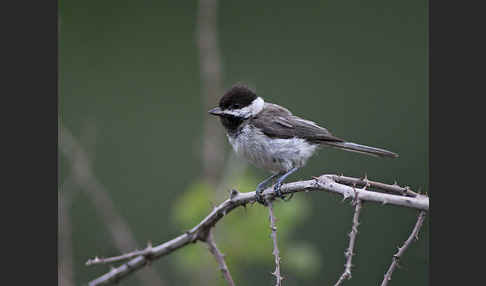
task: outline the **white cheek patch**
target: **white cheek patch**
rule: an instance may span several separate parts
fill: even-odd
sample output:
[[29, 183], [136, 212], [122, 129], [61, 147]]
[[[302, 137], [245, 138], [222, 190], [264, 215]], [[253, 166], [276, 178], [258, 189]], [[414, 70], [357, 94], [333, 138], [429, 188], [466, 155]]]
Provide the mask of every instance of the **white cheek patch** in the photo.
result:
[[260, 97], [259, 97], [253, 101], [252, 104], [247, 107], [243, 108], [246, 109], [248, 109], [249, 112], [252, 116], [257, 114], [263, 110], [264, 104], [264, 100]]
[[258, 97], [248, 106], [241, 109], [235, 110], [228, 110], [224, 111], [224, 113], [238, 117], [248, 118], [257, 114], [263, 110], [264, 104], [264, 100], [260, 97]]

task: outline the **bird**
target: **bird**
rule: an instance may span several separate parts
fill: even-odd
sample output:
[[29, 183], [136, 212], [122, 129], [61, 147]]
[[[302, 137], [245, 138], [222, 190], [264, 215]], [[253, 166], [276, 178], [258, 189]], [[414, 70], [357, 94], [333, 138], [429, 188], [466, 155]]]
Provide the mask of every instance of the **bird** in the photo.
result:
[[335, 136], [327, 129], [314, 122], [295, 115], [286, 108], [273, 103], [267, 102], [253, 90], [244, 84], [235, 84], [220, 98], [218, 106], [208, 111], [210, 115], [218, 116], [224, 128], [229, 142], [236, 154], [254, 165], [273, 174], [257, 185], [256, 190], [256, 201], [263, 205], [267, 205], [262, 192], [271, 182], [275, 181], [274, 190], [276, 196], [285, 200], [285, 196], [281, 193], [281, 187], [285, 179], [300, 168], [304, 167], [309, 158], [321, 147], [328, 147], [380, 157], [398, 158], [399, 154], [386, 150], [350, 142]]

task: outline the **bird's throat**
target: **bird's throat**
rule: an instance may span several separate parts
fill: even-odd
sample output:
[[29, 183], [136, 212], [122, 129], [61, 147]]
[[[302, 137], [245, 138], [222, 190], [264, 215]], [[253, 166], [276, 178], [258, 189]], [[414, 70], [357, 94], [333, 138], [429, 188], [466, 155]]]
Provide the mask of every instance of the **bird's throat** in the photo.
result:
[[220, 118], [221, 122], [225, 128], [227, 132], [230, 136], [233, 136], [237, 134], [238, 130], [245, 119], [240, 117], [232, 116], [227, 116], [221, 116]]

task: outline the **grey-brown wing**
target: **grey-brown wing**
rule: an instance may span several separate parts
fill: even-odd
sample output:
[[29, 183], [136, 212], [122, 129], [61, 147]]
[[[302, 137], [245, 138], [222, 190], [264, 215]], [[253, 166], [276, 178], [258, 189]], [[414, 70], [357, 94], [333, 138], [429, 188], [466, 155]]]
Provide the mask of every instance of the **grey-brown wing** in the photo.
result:
[[297, 116], [291, 114], [291, 112], [284, 108], [277, 105], [266, 103], [265, 109], [255, 117], [252, 120], [253, 125], [262, 130], [263, 133], [270, 137], [277, 138], [302, 138], [314, 143], [329, 142], [344, 142], [344, 140], [334, 136], [325, 128], [319, 126], [315, 123], [311, 121], [303, 119]]

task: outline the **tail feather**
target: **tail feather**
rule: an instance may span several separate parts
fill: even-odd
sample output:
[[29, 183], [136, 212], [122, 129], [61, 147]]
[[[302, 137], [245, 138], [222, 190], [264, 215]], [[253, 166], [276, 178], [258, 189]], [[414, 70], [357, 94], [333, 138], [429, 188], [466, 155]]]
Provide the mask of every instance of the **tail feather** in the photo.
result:
[[380, 157], [385, 157], [396, 158], [400, 156], [396, 153], [383, 149], [367, 146], [355, 143], [349, 142], [322, 142], [323, 144], [336, 148], [344, 150], [349, 151], [365, 154]]

